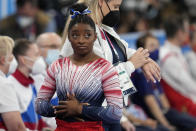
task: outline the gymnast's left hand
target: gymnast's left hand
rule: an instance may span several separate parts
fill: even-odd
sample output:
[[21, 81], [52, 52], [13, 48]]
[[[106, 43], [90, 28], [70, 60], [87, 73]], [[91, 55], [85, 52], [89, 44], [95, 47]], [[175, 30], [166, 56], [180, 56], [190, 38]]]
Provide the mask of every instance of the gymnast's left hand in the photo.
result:
[[59, 105], [57, 106], [52, 107], [56, 110], [55, 111], [54, 113], [58, 115], [63, 115], [65, 117], [73, 116], [77, 116], [81, 114], [82, 112], [82, 110], [83, 104], [78, 101], [75, 96], [76, 95], [68, 95], [68, 100], [66, 101], [59, 101]]

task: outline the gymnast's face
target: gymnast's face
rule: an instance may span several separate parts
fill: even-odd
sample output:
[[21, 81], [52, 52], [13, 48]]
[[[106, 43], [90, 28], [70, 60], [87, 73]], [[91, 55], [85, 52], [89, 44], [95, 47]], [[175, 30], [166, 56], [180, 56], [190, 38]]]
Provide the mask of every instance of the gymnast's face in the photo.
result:
[[94, 41], [98, 38], [97, 37], [95, 30], [88, 24], [78, 23], [74, 25], [70, 30], [68, 34], [69, 41], [71, 42], [72, 47], [74, 51], [74, 54], [81, 56], [85, 56], [91, 53], [93, 50]]

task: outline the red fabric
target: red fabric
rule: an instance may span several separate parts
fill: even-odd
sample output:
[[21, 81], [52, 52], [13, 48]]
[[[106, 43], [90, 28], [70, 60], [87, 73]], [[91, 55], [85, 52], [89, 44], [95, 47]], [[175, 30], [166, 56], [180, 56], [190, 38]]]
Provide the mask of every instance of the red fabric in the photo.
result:
[[[38, 125], [37, 125], [34, 123], [24, 122], [25, 126], [26, 127], [31, 130], [36, 130], [37, 129], [37, 131], [42, 131], [44, 127], [45, 128], [50, 127], [48, 126], [47, 125], [41, 118], [38, 123]], [[38, 126], [39, 127], [37, 127], [37, 126]]]
[[57, 127], [58, 128], [54, 131], [104, 131], [103, 126], [102, 128], [102, 123], [101, 121], [89, 122], [66, 122], [62, 120], [56, 119]]
[[38, 125], [38, 130], [41, 131], [44, 129], [42, 128], [49, 128], [49, 126], [41, 119], [40, 118]]
[[14, 78], [20, 82], [23, 86], [28, 87], [29, 87], [29, 85], [34, 83], [34, 80], [30, 77], [27, 78], [24, 74], [17, 69], [16, 69], [15, 73], [12, 74]]
[[193, 116], [195, 116], [196, 118], [196, 104], [190, 99], [184, 96], [178, 92], [176, 91], [169, 85], [163, 80], [161, 80], [161, 84], [168, 99], [172, 107], [181, 112], [187, 112]]
[[6, 128], [4, 123], [1, 121], [0, 122], [0, 129], [4, 129], [7, 130], [7, 128]]
[[36, 124], [35, 123], [25, 122], [23, 121], [26, 128], [27, 128], [31, 130], [35, 130], [36, 128]]

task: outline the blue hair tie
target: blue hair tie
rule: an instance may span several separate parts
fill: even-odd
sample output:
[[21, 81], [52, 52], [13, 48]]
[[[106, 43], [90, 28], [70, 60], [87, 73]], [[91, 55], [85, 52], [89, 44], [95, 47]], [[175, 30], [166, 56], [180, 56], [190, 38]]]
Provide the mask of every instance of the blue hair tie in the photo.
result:
[[73, 14], [71, 17], [73, 19], [78, 15], [83, 15], [91, 13], [90, 9], [89, 11], [88, 9], [89, 8], [85, 9], [81, 14], [79, 11], [76, 11], [73, 9], [70, 10], [74, 13]]

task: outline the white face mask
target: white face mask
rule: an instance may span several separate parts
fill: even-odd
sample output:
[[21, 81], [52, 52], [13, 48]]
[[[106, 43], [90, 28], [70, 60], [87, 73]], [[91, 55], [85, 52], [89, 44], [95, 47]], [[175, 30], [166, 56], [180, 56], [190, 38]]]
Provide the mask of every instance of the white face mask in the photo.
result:
[[35, 63], [33, 65], [32, 67], [28, 66], [29, 69], [31, 69], [31, 74], [34, 75], [39, 75], [40, 74], [45, 75], [46, 71], [46, 67], [47, 68], [45, 63], [43, 57], [38, 57], [35, 61], [28, 57], [24, 57], [27, 59]]
[[14, 57], [10, 64], [8, 74], [9, 75], [13, 74], [16, 70], [18, 65], [17, 61], [16, 61], [15, 57]]
[[36, 75], [40, 74], [45, 75], [46, 73], [46, 68], [47, 68], [45, 63], [43, 57], [39, 57], [35, 62], [32, 68], [32, 75]]
[[34, 21], [32, 17], [24, 16], [19, 16], [17, 20], [18, 20], [18, 24], [23, 28], [30, 26], [33, 22]]

